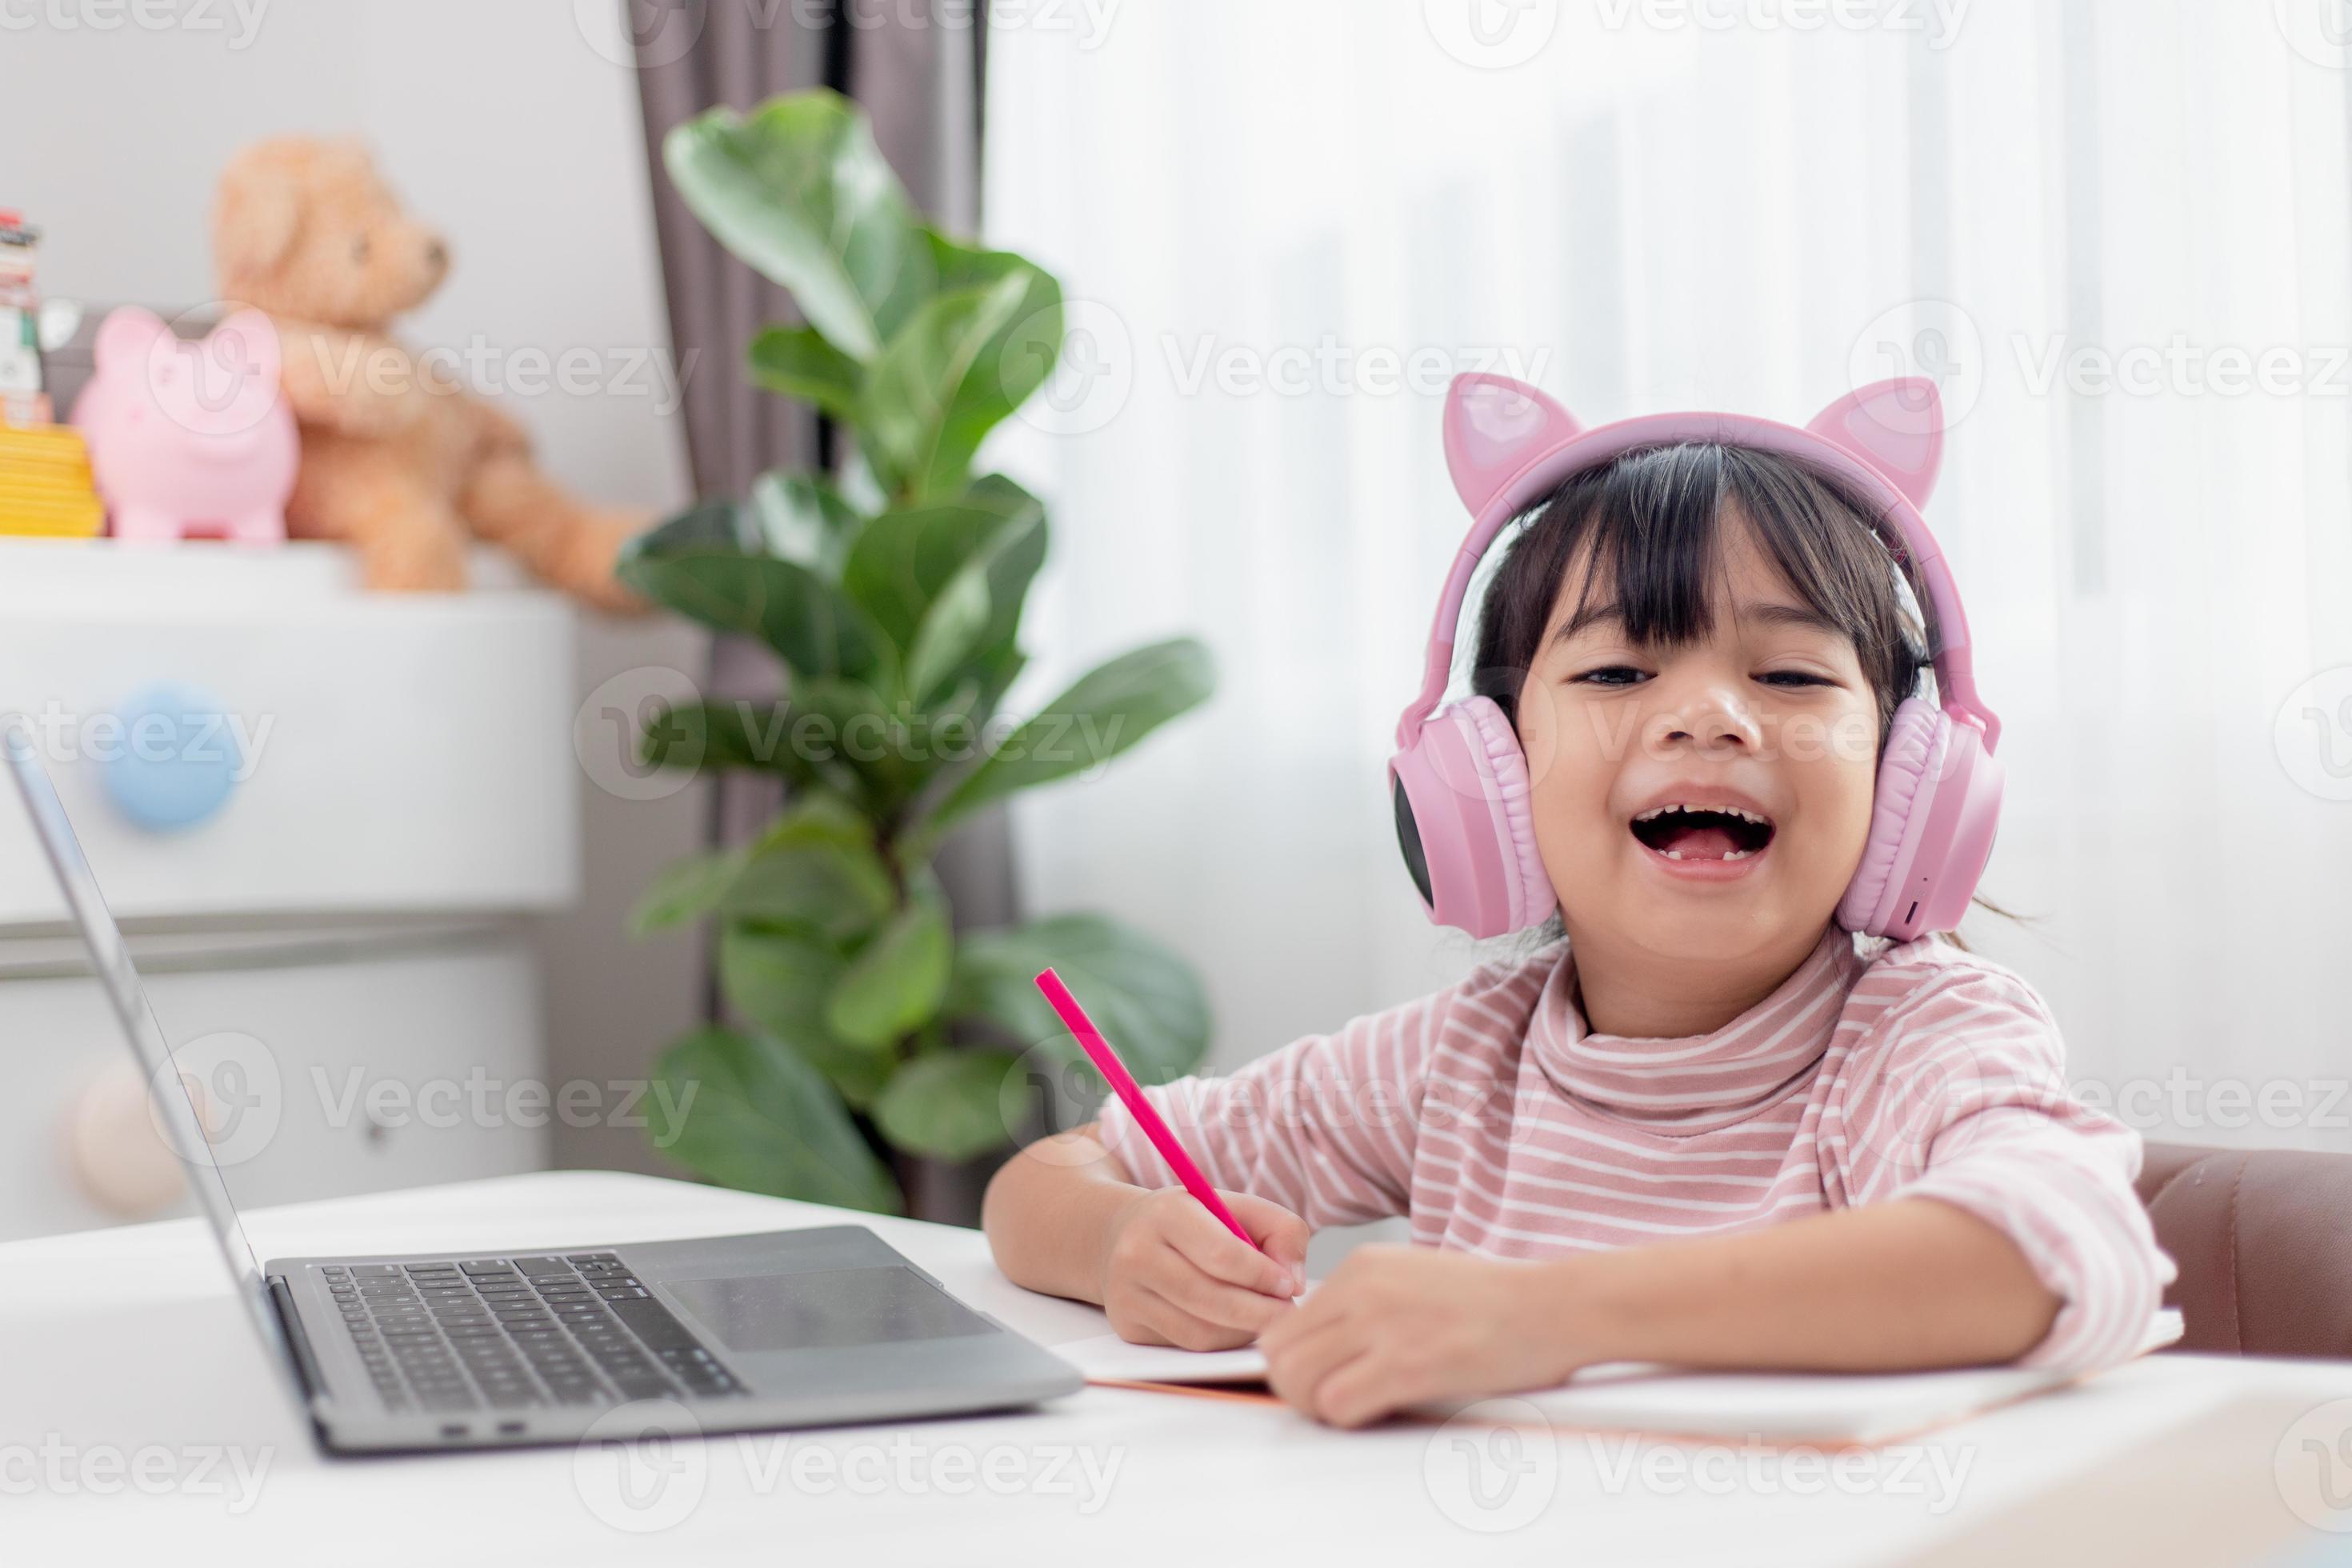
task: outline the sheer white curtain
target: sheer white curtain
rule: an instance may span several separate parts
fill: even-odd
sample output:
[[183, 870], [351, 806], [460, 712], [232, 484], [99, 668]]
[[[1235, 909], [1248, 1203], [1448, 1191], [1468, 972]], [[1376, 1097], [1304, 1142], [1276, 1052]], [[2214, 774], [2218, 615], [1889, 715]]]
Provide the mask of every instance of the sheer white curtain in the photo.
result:
[[1930, 513], [1969, 601], [1984, 691], [2005, 717], [2010, 799], [1986, 891], [2032, 921], [1976, 917], [1966, 934], [2041, 985], [2067, 1029], [2075, 1077], [2153, 1135], [2352, 1149], [2341, 984], [2351, 952], [2352, 677], [2324, 672], [2352, 661], [2352, 197], [2345, 71], [2299, 51], [2269, 5], [1979, 1], [1950, 18], [1927, 5], [1864, 4], [1801, 32], [1772, 1], [1490, 7], [1543, 33], [1533, 51], [1448, 23], [1446, 3], [1192, 4], [1114, 6], [1100, 29], [1054, 26], [1033, 6], [992, 37], [985, 204], [991, 237], [1055, 267], [1074, 297], [1075, 365], [1000, 453], [1051, 501], [1057, 543], [1034, 609], [1030, 699], [1118, 647], [1183, 629], [1210, 642], [1224, 673], [1216, 703], [1092, 779], [1024, 801], [1015, 820], [1031, 905], [1108, 908], [1160, 933], [1203, 967], [1218, 1007], [1221, 1066], [1448, 981], [1474, 961], [1470, 943], [1425, 925], [1397, 859], [1381, 775], [1396, 713], [1412, 691], [1438, 582], [1466, 523], [1444, 478], [1438, 393], [1453, 370], [1496, 367], [1539, 383], [1588, 419], [1685, 405], [1806, 416], [1852, 385], [1907, 366], [1938, 375], [1956, 421]]

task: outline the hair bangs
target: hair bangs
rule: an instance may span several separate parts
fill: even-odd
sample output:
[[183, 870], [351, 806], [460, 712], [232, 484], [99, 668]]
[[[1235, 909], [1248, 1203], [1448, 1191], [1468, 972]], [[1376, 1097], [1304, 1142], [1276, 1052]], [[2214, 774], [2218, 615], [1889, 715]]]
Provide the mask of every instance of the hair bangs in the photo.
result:
[[1707, 638], [1727, 588], [1731, 540], [1744, 531], [1802, 605], [1849, 637], [1879, 702], [1882, 739], [1895, 710], [1917, 683], [1929, 629], [1917, 619], [1917, 585], [1875, 531], [1881, 521], [1872, 501], [1844, 480], [1790, 457], [1737, 445], [1692, 442], [1637, 450], [1570, 477], [1529, 510], [1482, 601], [1475, 688], [1496, 700], [1516, 724], [1517, 689], [1537, 659], [1562, 585], [1574, 576], [1581, 586], [1562, 624], [1575, 627], [1609, 616], [1636, 647], [1675, 647]]

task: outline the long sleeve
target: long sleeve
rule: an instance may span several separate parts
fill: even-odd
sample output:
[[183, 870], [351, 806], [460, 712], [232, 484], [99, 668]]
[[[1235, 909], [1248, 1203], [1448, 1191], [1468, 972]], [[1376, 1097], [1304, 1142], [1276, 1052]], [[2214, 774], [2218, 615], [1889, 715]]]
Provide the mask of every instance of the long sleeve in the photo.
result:
[[2089, 1373], [2133, 1355], [2176, 1268], [2159, 1248], [2133, 1186], [2143, 1155], [2138, 1133], [2074, 1100], [2065, 1088], [2059, 1031], [2032, 988], [1995, 967], [1971, 965], [1937, 972], [1887, 1009], [1859, 1047], [1822, 1118], [1823, 1169], [1842, 1179], [1851, 1204], [1928, 1196], [1958, 1206], [2003, 1231], [2018, 1247], [2039, 1279], [2064, 1303], [2044, 1338], [2019, 1363]]
[[[1442, 1079], [1433, 1087], [1428, 1068], [1459, 996], [1479, 985], [1485, 969], [1455, 987], [1352, 1020], [1334, 1034], [1306, 1036], [1223, 1078], [1184, 1078], [1145, 1092], [1213, 1186], [1263, 1197], [1290, 1209], [1314, 1227], [1362, 1223], [1406, 1213], [1419, 1127], [1424, 1114], [1443, 1114], [1449, 1088]], [[1175, 1175], [1116, 1098], [1107, 1101], [1097, 1120], [1097, 1131], [1133, 1181], [1150, 1186], [1175, 1184]]]

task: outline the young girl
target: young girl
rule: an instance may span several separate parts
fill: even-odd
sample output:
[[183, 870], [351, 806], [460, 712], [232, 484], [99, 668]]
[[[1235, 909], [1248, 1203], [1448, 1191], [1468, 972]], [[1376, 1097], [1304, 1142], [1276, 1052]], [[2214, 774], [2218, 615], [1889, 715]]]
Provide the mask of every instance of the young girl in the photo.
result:
[[[1587, 432], [1541, 394], [1496, 377], [1463, 377], [1448, 402], [1447, 449], [1455, 482], [1478, 520], [1440, 615], [1424, 700], [1407, 715], [1394, 783], [1407, 861], [1434, 916], [1483, 935], [1544, 923], [1534, 951], [1486, 963], [1453, 988], [1297, 1041], [1225, 1079], [1178, 1080], [1150, 1094], [1259, 1246], [1245, 1247], [1187, 1194], [1115, 1100], [1093, 1125], [1017, 1155], [991, 1184], [984, 1220], [1000, 1267], [1024, 1287], [1100, 1303], [1128, 1340], [1210, 1350], [1259, 1342], [1276, 1393], [1316, 1419], [1352, 1427], [1413, 1404], [1557, 1384], [1584, 1364], [1625, 1359], [1710, 1367], [1871, 1371], [2011, 1361], [2088, 1371], [2133, 1354], [2172, 1271], [2134, 1194], [2137, 1135], [2069, 1099], [2052, 1016], [2018, 976], [1926, 930], [1956, 920], [1990, 849], [1998, 723], [1975, 701], [1958, 602], [1916, 510], [1933, 484], [1942, 431], [1931, 384], [1887, 383], [1843, 399], [1805, 430], [1728, 416], [1659, 416]], [[1484, 595], [1472, 700], [1426, 721], [1456, 740], [1412, 745], [1444, 679], [1463, 586], [1483, 545], [1512, 518], [1526, 520]], [[1404, 1215], [1413, 1246], [1359, 1247], [1298, 1303], [1310, 1231]], [[1937, 662], [1927, 701], [1906, 588]]]

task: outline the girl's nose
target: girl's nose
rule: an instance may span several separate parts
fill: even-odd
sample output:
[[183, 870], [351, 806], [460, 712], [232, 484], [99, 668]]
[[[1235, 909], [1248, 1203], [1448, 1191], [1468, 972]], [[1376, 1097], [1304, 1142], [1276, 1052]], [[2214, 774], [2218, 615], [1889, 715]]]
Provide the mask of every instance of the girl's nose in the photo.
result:
[[1754, 717], [1745, 701], [1735, 692], [1714, 681], [1692, 689], [1685, 699], [1664, 715], [1660, 729], [1667, 743], [1695, 742], [1703, 751], [1727, 744], [1751, 751], [1758, 749], [1761, 737]]

